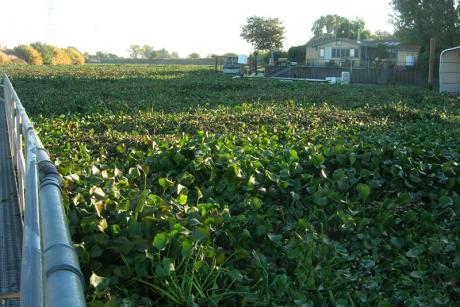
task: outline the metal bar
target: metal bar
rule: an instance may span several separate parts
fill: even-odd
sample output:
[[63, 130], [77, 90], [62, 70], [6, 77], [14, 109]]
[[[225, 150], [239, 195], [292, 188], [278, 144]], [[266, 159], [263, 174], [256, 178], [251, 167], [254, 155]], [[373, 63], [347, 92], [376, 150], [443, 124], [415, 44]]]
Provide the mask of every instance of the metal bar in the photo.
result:
[[27, 189], [25, 195], [25, 200], [23, 242], [23, 249], [21, 269], [20, 306], [32, 306], [43, 307], [43, 288], [41, 244], [39, 210], [38, 185], [37, 162], [36, 160], [35, 147], [33, 143], [33, 130], [28, 131], [27, 144], [27, 168], [26, 183]]
[[[61, 191], [61, 178], [55, 166], [50, 160], [49, 156], [42, 143], [38, 137], [29, 118], [7, 76], [3, 76], [5, 102], [7, 113], [8, 133], [16, 171], [20, 200], [22, 192], [24, 196], [21, 201], [24, 207], [24, 237], [21, 288], [21, 306], [45, 306], [49, 307], [60, 306], [86, 306], [83, 293], [84, 278], [80, 269], [77, 255], [72, 245], [62, 202]], [[25, 153], [22, 147], [22, 139], [25, 145]]]
[[40, 183], [41, 181], [40, 195], [42, 224], [44, 269], [46, 306], [49, 307], [72, 306], [86, 306], [83, 291], [84, 278], [80, 270], [77, 256], [73, 247], [70, 243], [70, 238], [63, 208], [61, 203], [60, 182], [52, 173], [47, 173], [47, 168], [52, 165], [46, 163], [40, 165]]

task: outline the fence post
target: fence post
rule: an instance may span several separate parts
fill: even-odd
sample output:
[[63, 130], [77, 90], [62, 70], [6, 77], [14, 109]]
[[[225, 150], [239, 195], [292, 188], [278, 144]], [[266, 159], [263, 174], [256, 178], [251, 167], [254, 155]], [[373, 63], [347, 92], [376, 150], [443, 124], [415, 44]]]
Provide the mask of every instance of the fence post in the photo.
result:
[[428, 81], [428, 85], [430, 89], [432, 89], [434, 85], [434, 77], [433, 79], [434, 74], [435, 54], [436, 40], [433, 38], [431, 38], [430, 41], [430, 49], [429, 62]]

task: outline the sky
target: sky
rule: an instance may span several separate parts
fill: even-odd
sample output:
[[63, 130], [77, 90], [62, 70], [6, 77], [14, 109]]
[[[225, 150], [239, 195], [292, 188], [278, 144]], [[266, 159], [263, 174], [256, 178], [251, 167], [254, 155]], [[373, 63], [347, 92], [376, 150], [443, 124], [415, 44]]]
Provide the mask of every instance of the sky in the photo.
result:
[[239, 36], [248, 16], [279, 17], [286, 29], [284, 48], [305, 44], [312, 36], [311, 27], [314, 21], [323, 15], [336, 14], [351, 19], [359, 17], [364, 19], [369, 30], [384, 30], [393, 33], [393, 27], [390, 22], [390, 16], [393, 12], [387, 0], [285, 0], [281, 1], [263, 0], [235, 0], [231, 1], [209, 0], [122, 0], [0, 0], [2, 11], [0, 19], [0, 45], [11, 48], [19, 44], [41, 41], [54, 44], [60, 47], [74, 46], [84, 52], [94, 53], [98, 51], [110, 52], [123, 56], [128, 56], [127, 48], [133, 44], [148, 44], [157, 49], [165, 48], [170, 52], [175, 51], [184, 57], [193, 52], [198, 52], [202, 56], [232, 52], [240, 54], [250, 54], [252, 47]]

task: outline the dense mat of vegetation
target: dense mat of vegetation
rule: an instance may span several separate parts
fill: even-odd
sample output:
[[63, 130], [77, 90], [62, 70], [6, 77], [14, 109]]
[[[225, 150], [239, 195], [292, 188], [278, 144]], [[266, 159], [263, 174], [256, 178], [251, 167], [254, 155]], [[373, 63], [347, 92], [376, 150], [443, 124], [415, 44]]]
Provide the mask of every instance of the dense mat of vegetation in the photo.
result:
[[337, 86], [257, 80], [233, 80], [204, 69], [175, 66], [95, 66], [76, 67], [6, 67], [21, 98], [64, 177], [64, 195], [71, 231], [87, 281], [87, 297], [92, 306], [210, 305], [377, 306], [453, 306], [460, 300], [459, 272], [460, 146], [460, 101], [419, 88], [374, 86]]

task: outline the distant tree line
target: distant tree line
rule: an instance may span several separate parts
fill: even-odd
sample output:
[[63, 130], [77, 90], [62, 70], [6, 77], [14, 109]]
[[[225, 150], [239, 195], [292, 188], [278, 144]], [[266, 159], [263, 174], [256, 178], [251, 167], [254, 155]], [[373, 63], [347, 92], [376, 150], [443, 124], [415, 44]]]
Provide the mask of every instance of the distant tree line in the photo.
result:
[[134, 44], [130, 46], [129, 45], [128, 51], [131, 59], [175, 59], [179, 58], [179, 56], [177, 52], [170, 52], [164, 48], [157, 50], [155, 50], [153, 46], [147, 45], [142, 45], [144, 46]]
[[85, 59], [82, 53], [77, 48], [73, 47], [61, 48], [43, 43], [39, 42], [35, 42], [29, 45], [19, 45], [11, 49], [0, 52], [0, 64], [23, 63], [34, 65], [67, 65], [74, 64], [79, 65], [85, 63]]

